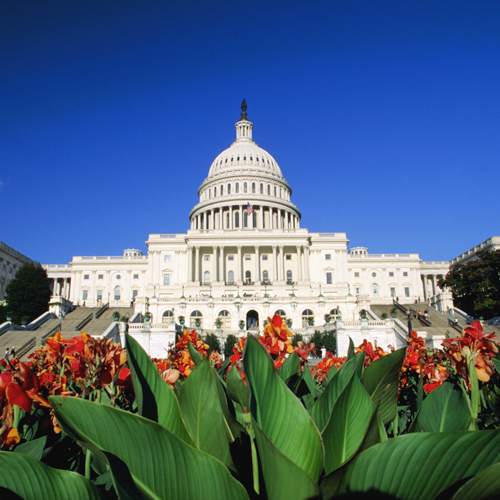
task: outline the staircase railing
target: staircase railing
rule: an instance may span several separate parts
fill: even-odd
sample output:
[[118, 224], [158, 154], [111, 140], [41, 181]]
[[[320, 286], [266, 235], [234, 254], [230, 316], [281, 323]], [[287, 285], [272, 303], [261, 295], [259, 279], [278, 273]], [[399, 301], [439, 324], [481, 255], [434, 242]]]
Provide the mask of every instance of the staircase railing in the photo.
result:
[[17, 350], [16, 355], [17, 358], [20, 359], [28, 352], [34, 347], [36, 346], [36, 337], [32, 337], [32, 338]]
[[93, 313], [91, 313], [85, 317], [79, 324], [75, 326], [75, 331], [79, 331], [80, 330], [90, 322], [93, 318]]
[[99, 311], [94, 314], [94, 318], [97, 319], [107, 310], [109, 309], [109, 302], [105, 304]]
[[396, 307], [406, 315], [407, 314], [407, 310], [404, 306], [394, 299], [393, 300], [393, 305]]

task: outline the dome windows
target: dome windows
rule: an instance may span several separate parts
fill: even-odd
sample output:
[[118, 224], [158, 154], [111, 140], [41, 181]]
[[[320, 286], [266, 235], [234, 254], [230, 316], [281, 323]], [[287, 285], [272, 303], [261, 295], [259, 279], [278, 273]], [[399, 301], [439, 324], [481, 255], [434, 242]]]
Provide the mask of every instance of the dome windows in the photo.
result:
[[256, 186], [254, 181], [252, 184], [252, 193], [255, 193], [256, 191]]
[[244, 193], [247, 193], [247, 183], [245, 182], [243, 186], [243, 189]]
[[263, 185], [261, 182], [260, 187], [260, 194], [263, 194], [264, 190], [263, 189]]
[[235, 187], [235, 193], [239, 193], [239, 184], [240, 183], [236, 182]]

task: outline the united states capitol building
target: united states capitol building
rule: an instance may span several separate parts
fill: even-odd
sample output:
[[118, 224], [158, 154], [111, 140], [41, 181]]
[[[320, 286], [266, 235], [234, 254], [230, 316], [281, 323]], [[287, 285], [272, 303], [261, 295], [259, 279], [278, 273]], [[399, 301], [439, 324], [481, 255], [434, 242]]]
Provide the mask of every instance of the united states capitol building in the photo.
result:
[[248, 120], [244, 101], [240, 120], [235, 124], [236, 140], [215, 158], [198, 190], [199, 200], [189, 214], [190, 228], [183, 234], [150, 234], [147, 241], [148, 255], [134, 249], [126, 249], [121, 256], [75, 256], [69, 264], [45, 266], [54, 284], [53, 295], [88, 307], [107, 302], [112, 307], [133, 305], [135, 312], [149, 313], [151, 328], [161, 330], [181, 319], [187, 325], [233, 333], [250, 327], [262, 328], [265, 319], [277, 312], [290, 320], [294, 331], [325, 324], [325, 314], [332, 320], [358, 321], [361, 309], [369, 310], [372, 303], [389, 304], [397, 297], [401, 303], [411, 304], [418, 298], [442, 310], [451, 303], [451, 293], [440, 290], [436, 282], [448, 272], [449, 262], [423, 262], [417, 253], [370, 254], [365, 247], [348, 248], [349, 241], [345, 232], [309, 232], [303, 225], [301, 210], [292, 202], [292, 190], [276, 160], [253, 141], [253, 124]]

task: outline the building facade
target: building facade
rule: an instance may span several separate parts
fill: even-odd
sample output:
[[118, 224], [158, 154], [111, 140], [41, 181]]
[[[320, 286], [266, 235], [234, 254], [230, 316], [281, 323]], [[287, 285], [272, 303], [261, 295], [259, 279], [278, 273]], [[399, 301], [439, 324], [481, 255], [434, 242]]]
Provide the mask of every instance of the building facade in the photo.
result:
[[122, 256], [75, 256], [70, 264], [45, 266], [54, 282], [54, 294], [80, 304], [93, 305], [110, 302], [110, 307], [134, 304], [136, 312], [150, 313], [152, 325], [160, 328], [183, 319], [187, 325], [212, 330], [219, 324], [225, 333], [242, 331], [240, 326], [262, 328], [265, 319], [277, 312], [291, 320], [293, 330], [325, 324], [325, 315], [345, 321], [359, 320], [360, 310], [369, 309], [370, 303], [391, 303], [395, 298], [404, 303], [412, 303], [416, 299], [428, 301], [441, 293], [436, 282], [448, 272], [449, 262], [422, 262], [418, 254], [370, 254], [365, 247], [348, 248], [349, 240], [344, 232], [312, 233], [301, 226], [301, 211], [292, 201], [292, 189], [285, 179], [276, 160], [253, 141], [253, 125], [248, 119], [244, 104], [240, 120], [236, 124], [236, 139], [231, 146], [216, 157], [198, 191], [199, 201], [189, 213], [190, 227], [184, 234], [150, 234], [147, 241], [148, 255], [133, 249], [125, 250]]
[[5, 290], [7, 285], [15, 276], [21, 266], [27, 263], [35, 263], [32, 260], [11, 247], [0, 241], [0, 302], [4, 301]]

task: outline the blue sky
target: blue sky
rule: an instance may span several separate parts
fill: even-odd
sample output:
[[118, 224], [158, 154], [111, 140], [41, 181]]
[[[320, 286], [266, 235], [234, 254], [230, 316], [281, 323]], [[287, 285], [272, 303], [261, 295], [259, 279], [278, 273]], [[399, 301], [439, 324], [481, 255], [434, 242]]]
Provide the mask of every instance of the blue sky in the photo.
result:
[[244, 1], [55, 1], [47, 2], [4, 0], [0, 4], [0, 207], [1, 213], [0, 240], [41, 263], [68, 263], [74, 255], [120, 255], [125, 248], [146, 249], [147, 234], [184, 232], [189, 228], [188, 212], [197, 202], [197, 191], [215, 157], [232, 143], [243, 97], [248, 101], [248, 117], [254, 124], [254, 140], [274, 156], [293, 190], [292, 200], [302, 212], [302, 227], [321, 232], [346, 232], [352, 246], [367, 246], [371, 253], [416, 252], [425, 260], [448, 260], [493, 235], [500, 235], [500, 2], [496, 1]]

